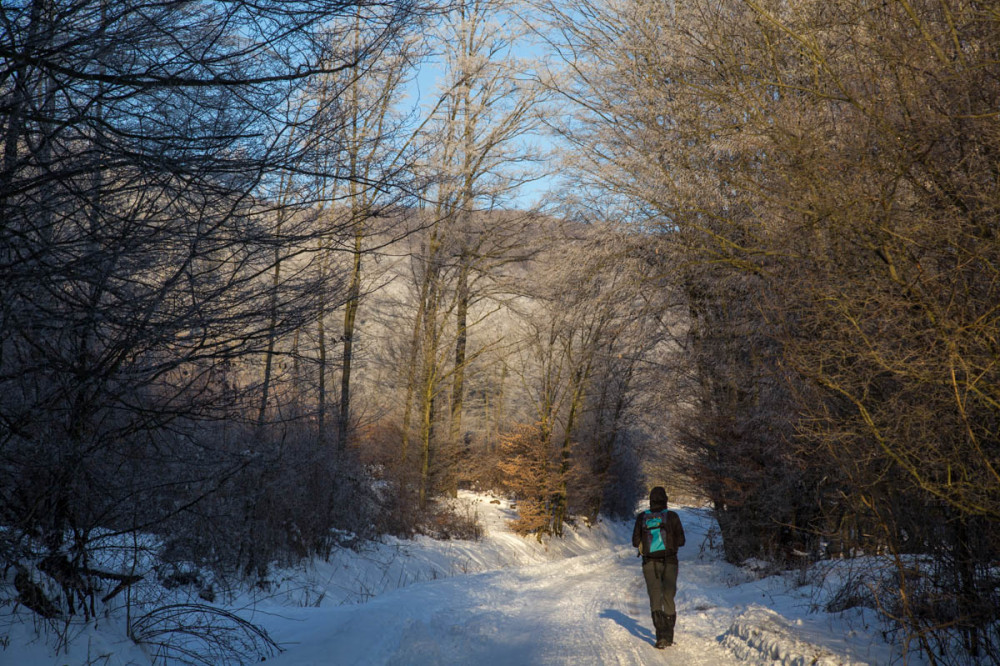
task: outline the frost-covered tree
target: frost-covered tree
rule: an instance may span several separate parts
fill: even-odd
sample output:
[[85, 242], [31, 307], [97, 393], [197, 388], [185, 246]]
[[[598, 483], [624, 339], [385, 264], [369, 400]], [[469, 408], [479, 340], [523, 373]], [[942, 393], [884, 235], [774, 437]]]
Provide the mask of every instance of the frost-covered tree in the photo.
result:
[[[8, 562], [48, 556], [66, 559], [80, 576], [89, 573], [89, 552], [115, 532], [150, 529], [181, 514], [253, 468], [265, 444], [248, 427], [260, 394], [247, 360], [260, 358], [270, 336], [300, 325], [322, 284], [303, 271], [274, 272], [278, 263], [308, 246], [315, 229], [310, 212], [318, 193], [304, 188], [281, 200], [282, 184], [306, 178], [324, 139], [336, 143], [340, 124], [328, 124], [326, 136], [310, 135], [321, 118], [337, 111], [334, 98], [292, 117], [289, 102], [311, 79], [354, 68], [379, 56], [410, 14], [408, 3], [138, 2], [15, 0], [0, 6], [0, 301], [0, 518], [5, 528], [0, 555]], [[358, 16], [371, 29], [361, 41], [340, 39], [333, 33], [343, 15]]]
[[[858, 548], [933, 554], [918, 601], [908, 573], [899, 571], [896, 593], [883, 601], [928, 655], [940, 650], [957, 662], [956, 638], [972, 656], [996, 655], [995, 622], [994, 576], [981, 566], [998, 549], [1000, 478], [997, 473], [996, 254], [997, 151], [995, 42], [999, 23], [993, 10], [973, 2], [746, 2], [735, 3], [599, 2], [558, 18], [570, 77], [562, 87], [579, 112], [563, 130], [580, 149], [583, 170], [596, 184], [640, 203], [643, 228], [669, 237], [684, 267], [679, 285], [690, 301], [695, 390], [688, 440], [704, 471], [705, 489], [723, 511], [719, 518], [735, 557], [799, 547], [834, 532]], [[737, 528], [757, 519], [772, 523], [750, 535]]]
[[[469, 330], [475, 321], [474, 307], [497, 267], [528, 253], [521, 244], [521, 232], [531, 222], [528, 216], [494, 213], [527, 179], [522, 166], [533, 157], [522, 139], [536, 127], [540, 91], [527, 80], [530, 63], [517, 56], [516, 41], [527, 32], [510, 2], [492, 0], [456, 3], [442, 20], [435, 42], [440, 50], [441, 93], [430, 114], [423, 137], [427, 158], [422, 166], [431, 184], [426, 191], [425, 236], [414, 272], [418, 286], [403, 421], [404, 451], [408, 451], [411, 423], [416, 433], [420, 454], [420, 502], [422, 506], [431, 491], [455, 492], [456, 477], [451, 474], [453, 455], [463, 439], [462, 421], [467, 365], [476, 354], [468, 351]], [[447, 417], [443, 424], [438, 422], [440, 409], [446, 409]]]

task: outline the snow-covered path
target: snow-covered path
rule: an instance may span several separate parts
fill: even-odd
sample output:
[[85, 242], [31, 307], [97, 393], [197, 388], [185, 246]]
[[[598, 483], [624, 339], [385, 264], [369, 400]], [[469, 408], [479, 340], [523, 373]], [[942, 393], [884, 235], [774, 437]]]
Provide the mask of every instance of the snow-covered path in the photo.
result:
[[[842, 628], [788, 618], [762, 606], [754, 608], [753, 599], [773, 594], [773, 583], [747, 584], [745, 575], [703, 549], [712, 522], [704, 512], [680, 509], [688, 544], [681, 550], [676, 645], [656, 651], [639, 561], [628, 543], [607, 543], [592, 552], [565, 558], [422, 582], [381, 594], [365, 604], [281, 610], [281, 614], [255, 617], [286, 650], [268, 663], [290, 666], [345, 664], [520, 664], [680, 664], [698, 666], [754, 663], [832, 665], [878, 663], [868, 655], [845, 657], [857, 648], [837, 644]], [[819, 643], [802, 640], [811, 633]], [[625, 541], [623, 525], [617, 533]]]
[[274, 637], [284, 641], [287, 652], [270, 663], [303, 666], [310, 664], [619, 664], [628, 665], [673, 663], [713, 665], [738, 662], [715, 638], [721, 633], [699, 621], [684, 621], [692, 603], [704, 607], [703, 595], [693, 591], [702, 570], [718, 567], [692, 562], [704, 535], [688, 517], [694, 532], [681, 553], [682, 567], [677, 644], [665, 652], [653, 648], [653, 637], [644, 587], [634, 549], [626, 545], [602, 549], [593, 553], [544, 563], [420, 583], [385, 594], [363, 605], [299, 610], [265, 622]]
[[[264, 596], [247, 590], [218, 604], [264, 628], [284, 651], [266, 662], [282, 666], [395, 665], [455, 664], [485, 666], [672, 664], [690, 666], [762, 665], [767, 666], [870, 666], [893, 663], [892, 649], [882, 640], [869, 612], [858, 608], [841, 614], [814, 612], [837, 585], [807, 584], [794, 572], [763, 577], [721, 561], [715, 522], [707, 511], [679, 508], [688, 542], [681, 550], [675, 646], [656, 650], [640, 565], [630, 544], [631, 524], [606, 522], [570, 529], [566, 537], [542, 543], [511, 534], [506, 523], [516, 515], [506, 500], [468, 494], [462, 500], [475, 511], [487, 534], [479, 541], [393, 540], [335, 551], [329, 560], [316, 560], [306, 567], [277, 571]], [[58, 646], [48, 633], [37, 634], [29, 614], [13, 612], [0, 627], [0, 665], [37, 666], [96, 663], [118, 666], [191, 663], [163, 653], [157, 659], [127, 639], [121, 617], [113, 616], [76, 628], [73, 642]], [[236, 663], [210, 657], [202, 663]], [[198, 651], [196, 642], [183, 646]]]

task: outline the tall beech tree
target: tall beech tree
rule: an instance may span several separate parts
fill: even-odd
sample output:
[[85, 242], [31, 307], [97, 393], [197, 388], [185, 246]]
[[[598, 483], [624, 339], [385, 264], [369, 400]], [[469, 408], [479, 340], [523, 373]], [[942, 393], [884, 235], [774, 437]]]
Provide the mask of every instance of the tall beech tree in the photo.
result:
[[[441, 22], [438, 38], [443, 72], [441, 94], [427, 122], [425, 137], [429, 149], [425, 170], [433, 185], [427, 190], [427, 230], [417, 274], [420, 284], [403, 424], [404, 449], [408, 448], [410, 422], [416, 415], [421, 459], [420, 504], [424, 504], [431, 485], [454, 494], [457, 481], [448, 462], [464, 436], [461, 425], [465, 392], [466, 366], [473, 356], [468, 349], [471, 309], [477, 298], [476, 283], [516, 252], [525, 253], [518, 239], [529, 218], [491, 213], [527, 179], [522, 166], [532, 155], [520, 140], [535, 128], [539, 89], [529, 83], [526, 72], [529, 65], [514, 54], [515, 40], [525, 32], [510, 3], [496, 0], [474, 0], [455, 4]], [[447, 424], [437, 425], [437, 412], [447, 404]], [[443, 355], [444, 344], [451, 346], [451, 354]]]

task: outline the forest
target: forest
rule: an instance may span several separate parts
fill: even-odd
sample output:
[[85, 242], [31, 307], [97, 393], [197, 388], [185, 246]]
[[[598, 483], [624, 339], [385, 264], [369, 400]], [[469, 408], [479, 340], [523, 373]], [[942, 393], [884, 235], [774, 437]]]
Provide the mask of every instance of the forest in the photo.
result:
[[558, 538], [566, 525], [631, 515], [651, 485], [666, 485], [672, 500], [707, 503], [719, 521], [727, 560], [797, 567], [831, 558], [870, 558], [871, 566], [843, 585], [840, 607], [869, 607], [932, 664], [997, 663], [1000, 649], [1000, 4], [967, 0], [576, 0], [388, 0], [115, 0], [5, 0], [0, 9], [0, 561], [4, 594], [43, 618], [94, 617], [136, 582], [126, 563], [148, 549], [162, 562], [195, 562], [249, 585], [275, 567], [327, 555], [351, 539], [386, 535], [474, 536], [476, 526], [441, 501], [467, 487], [517, 499], [519, 534]]

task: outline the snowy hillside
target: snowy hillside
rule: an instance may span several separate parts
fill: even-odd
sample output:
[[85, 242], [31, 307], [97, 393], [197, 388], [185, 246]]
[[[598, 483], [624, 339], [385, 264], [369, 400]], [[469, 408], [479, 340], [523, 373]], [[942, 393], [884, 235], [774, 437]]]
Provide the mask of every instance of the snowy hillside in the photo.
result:
[[[329, 560], [276, 577], [271, 589], [228, 599], [227, 608], [265, 629], [283, 651], [266, 662], [286, 666], [341, 664], [535, 664], [755, 664], [832, 666], [889, 663], [893, 655], [876, 628], [854, 610], [841, 615], [809, 612], [822, 604], [821, 591], [800, 582], [796, 573], [764, 578], [722, 562], [712, 544], [718, 537], [707, 511], [679, 508], [688, 538], [681, 552], [676, 645], [664, 651], [656, 650], [637, 557], [629, 544], [631, 524], [577, 525], [565, 539], [542, 543], [510, 534], [505, 525], [514, 514], [506, 501], [466, 493], [459, 499], [478, 515], [487, 535], [479, 542], [389, 539], [359, 552], [343, 550]], [[150, 657], [124, 638], [124, 620], [118, 613], [99, 621], [96, 628], [70, 629], [56, 654], [57, 632], [43, 631], [48, 641], [34, 639], [36, 624], [23, 610], [13, 613], [7, 604], [0, 628], [0, 664], [31, 666], [63, 664], [150, 664]], [[209, 663], [223, 663], [221, 654], [207, 657]], [[193, 641], [187, 648], [209, 650]]]

